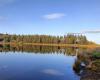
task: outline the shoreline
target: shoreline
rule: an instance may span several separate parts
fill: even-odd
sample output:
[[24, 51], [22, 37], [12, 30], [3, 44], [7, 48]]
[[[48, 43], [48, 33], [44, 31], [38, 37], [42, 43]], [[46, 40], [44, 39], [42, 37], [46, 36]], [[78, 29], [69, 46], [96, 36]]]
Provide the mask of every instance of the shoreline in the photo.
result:
[[63, 47], [76, 47], [89, 48], [96, 48], [100, 47], [100, 45], [92, 44], [87, 45], [77, 44], [56, 44], [44, 43], [0, 43], [0, 45], [27, 45], [40, 46], [53, 46], [58, 47], [56, 46]]
[[91, 67], [92, 68], [87, 68], [84, 70], [83, 71], [81, 75], [81, 79], [79, 80], [100, 80], [100, 59], [96, 59], [95, 61], [94, 59], [94, 62]]

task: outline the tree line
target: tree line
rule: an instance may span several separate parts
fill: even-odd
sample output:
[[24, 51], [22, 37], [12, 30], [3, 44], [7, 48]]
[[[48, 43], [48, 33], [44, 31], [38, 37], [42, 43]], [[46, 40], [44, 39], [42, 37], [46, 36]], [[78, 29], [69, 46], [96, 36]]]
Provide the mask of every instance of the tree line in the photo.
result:
[[86, 37], [87, 36], [81, 35], [77, 35], [69, 34], [62, 36], [58, 36], [44, 35], [20, 35], [12, 34], [14, 35], [10, 34], [0, 34], [0, 42], [7, 43], [9, 42], [14, 43], [48, 43], [52, 44], [50, 43], [54, 44], [52, 43], [59, 44], [76, 44], [74, 43], [81, 44], [88, 44], [89, 42]]

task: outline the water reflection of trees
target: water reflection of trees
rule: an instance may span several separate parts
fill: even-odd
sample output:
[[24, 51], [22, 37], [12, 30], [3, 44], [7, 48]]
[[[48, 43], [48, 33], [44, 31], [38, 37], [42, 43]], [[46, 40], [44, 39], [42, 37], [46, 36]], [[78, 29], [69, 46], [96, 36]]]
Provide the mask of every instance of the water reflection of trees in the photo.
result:
[[[14, 51], [20, 52], [24, 52], [33, 53], [31, 52], [36, 53], [43, 53], [41, 54], [50, 53], [59, 53], [57, 54], [63, 53], [65, 55], [76, 55], [75, 52], [76, 54], [76, 49], [78, 48], [70, 47], [72, 48], [64, 47], [59, 47], [55, 46], [57, 47], [53, 46], [39, 46], [25, 45], [21, 46], [15, 45], [0, 45], [0, 52], [11, 52], [9, 51], [16, 52]], [[82, 51], [83, 51], [83, 49], [79, 49]]]
[[73, 65], [73, 69], [75, 72], [75, 73], [79, 75], [82, 70], [82, 68], [81, 63], [84, 62], [82, 63], [88, 64], [91, 60], [89, 56], [87, 55], [92, 54], [90, 53], [94, 51], [91, 49], [84, 48], [80, 48], [70, 47], [71, 48], [67, 47], [59, 47], [55, 46], [57, 47], [51, 46], [39, 46], [25, 45], [21, 46], [15, 45], [0, 45], [0, 52], [17, 52], [15, 51], [20, 52], [35, 53], [35, 54], [39, 53], [44, 54], [52, 54], [56, 53], [57, 54], [63, 54], [69, 56], [67, 55], [76, 56], [75, 61]]

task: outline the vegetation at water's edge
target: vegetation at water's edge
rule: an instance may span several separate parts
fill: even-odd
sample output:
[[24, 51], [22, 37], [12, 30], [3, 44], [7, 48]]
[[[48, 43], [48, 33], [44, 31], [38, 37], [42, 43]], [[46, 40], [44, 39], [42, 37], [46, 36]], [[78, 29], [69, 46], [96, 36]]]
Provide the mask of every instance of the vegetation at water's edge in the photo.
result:
[[80, 35], [76, 35], [78, 36], [71, 34], [70, 34], [63, 36], [58, 36], [44, 35], [17, 35], [13, 34], [15, 35], [7, 34], [0, 34], [0, 43], [15, 43], [19, 44], [28, 43], [42, 43], [57, 44], [73, 44], [77, 43], [78, 44], [85, 44], [83, 45], [90, 44], [94, 44], [90, 42], [89, 42], [86, 37], [87, 36]]
[[83, 76], [82, 74], [81, 80], [99, 80], [100, 78], [100, 49], [99, 49], [95, 51], [91, 54], [91, 61], [89, 60], [90, 61], [88, 65], [87, 65], [85, 70], [83, 70]]
[[95, 52], [91, 55], [95, 58], [100, 58], [100, 52]]

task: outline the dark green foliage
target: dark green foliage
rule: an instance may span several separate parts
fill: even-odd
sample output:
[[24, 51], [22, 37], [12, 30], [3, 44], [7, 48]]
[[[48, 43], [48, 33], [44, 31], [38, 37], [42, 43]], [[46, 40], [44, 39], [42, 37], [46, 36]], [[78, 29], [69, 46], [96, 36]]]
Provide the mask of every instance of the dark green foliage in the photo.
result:
[[100, 52], [94, 52], [92, 56], [96, 58], [100, 58]]

